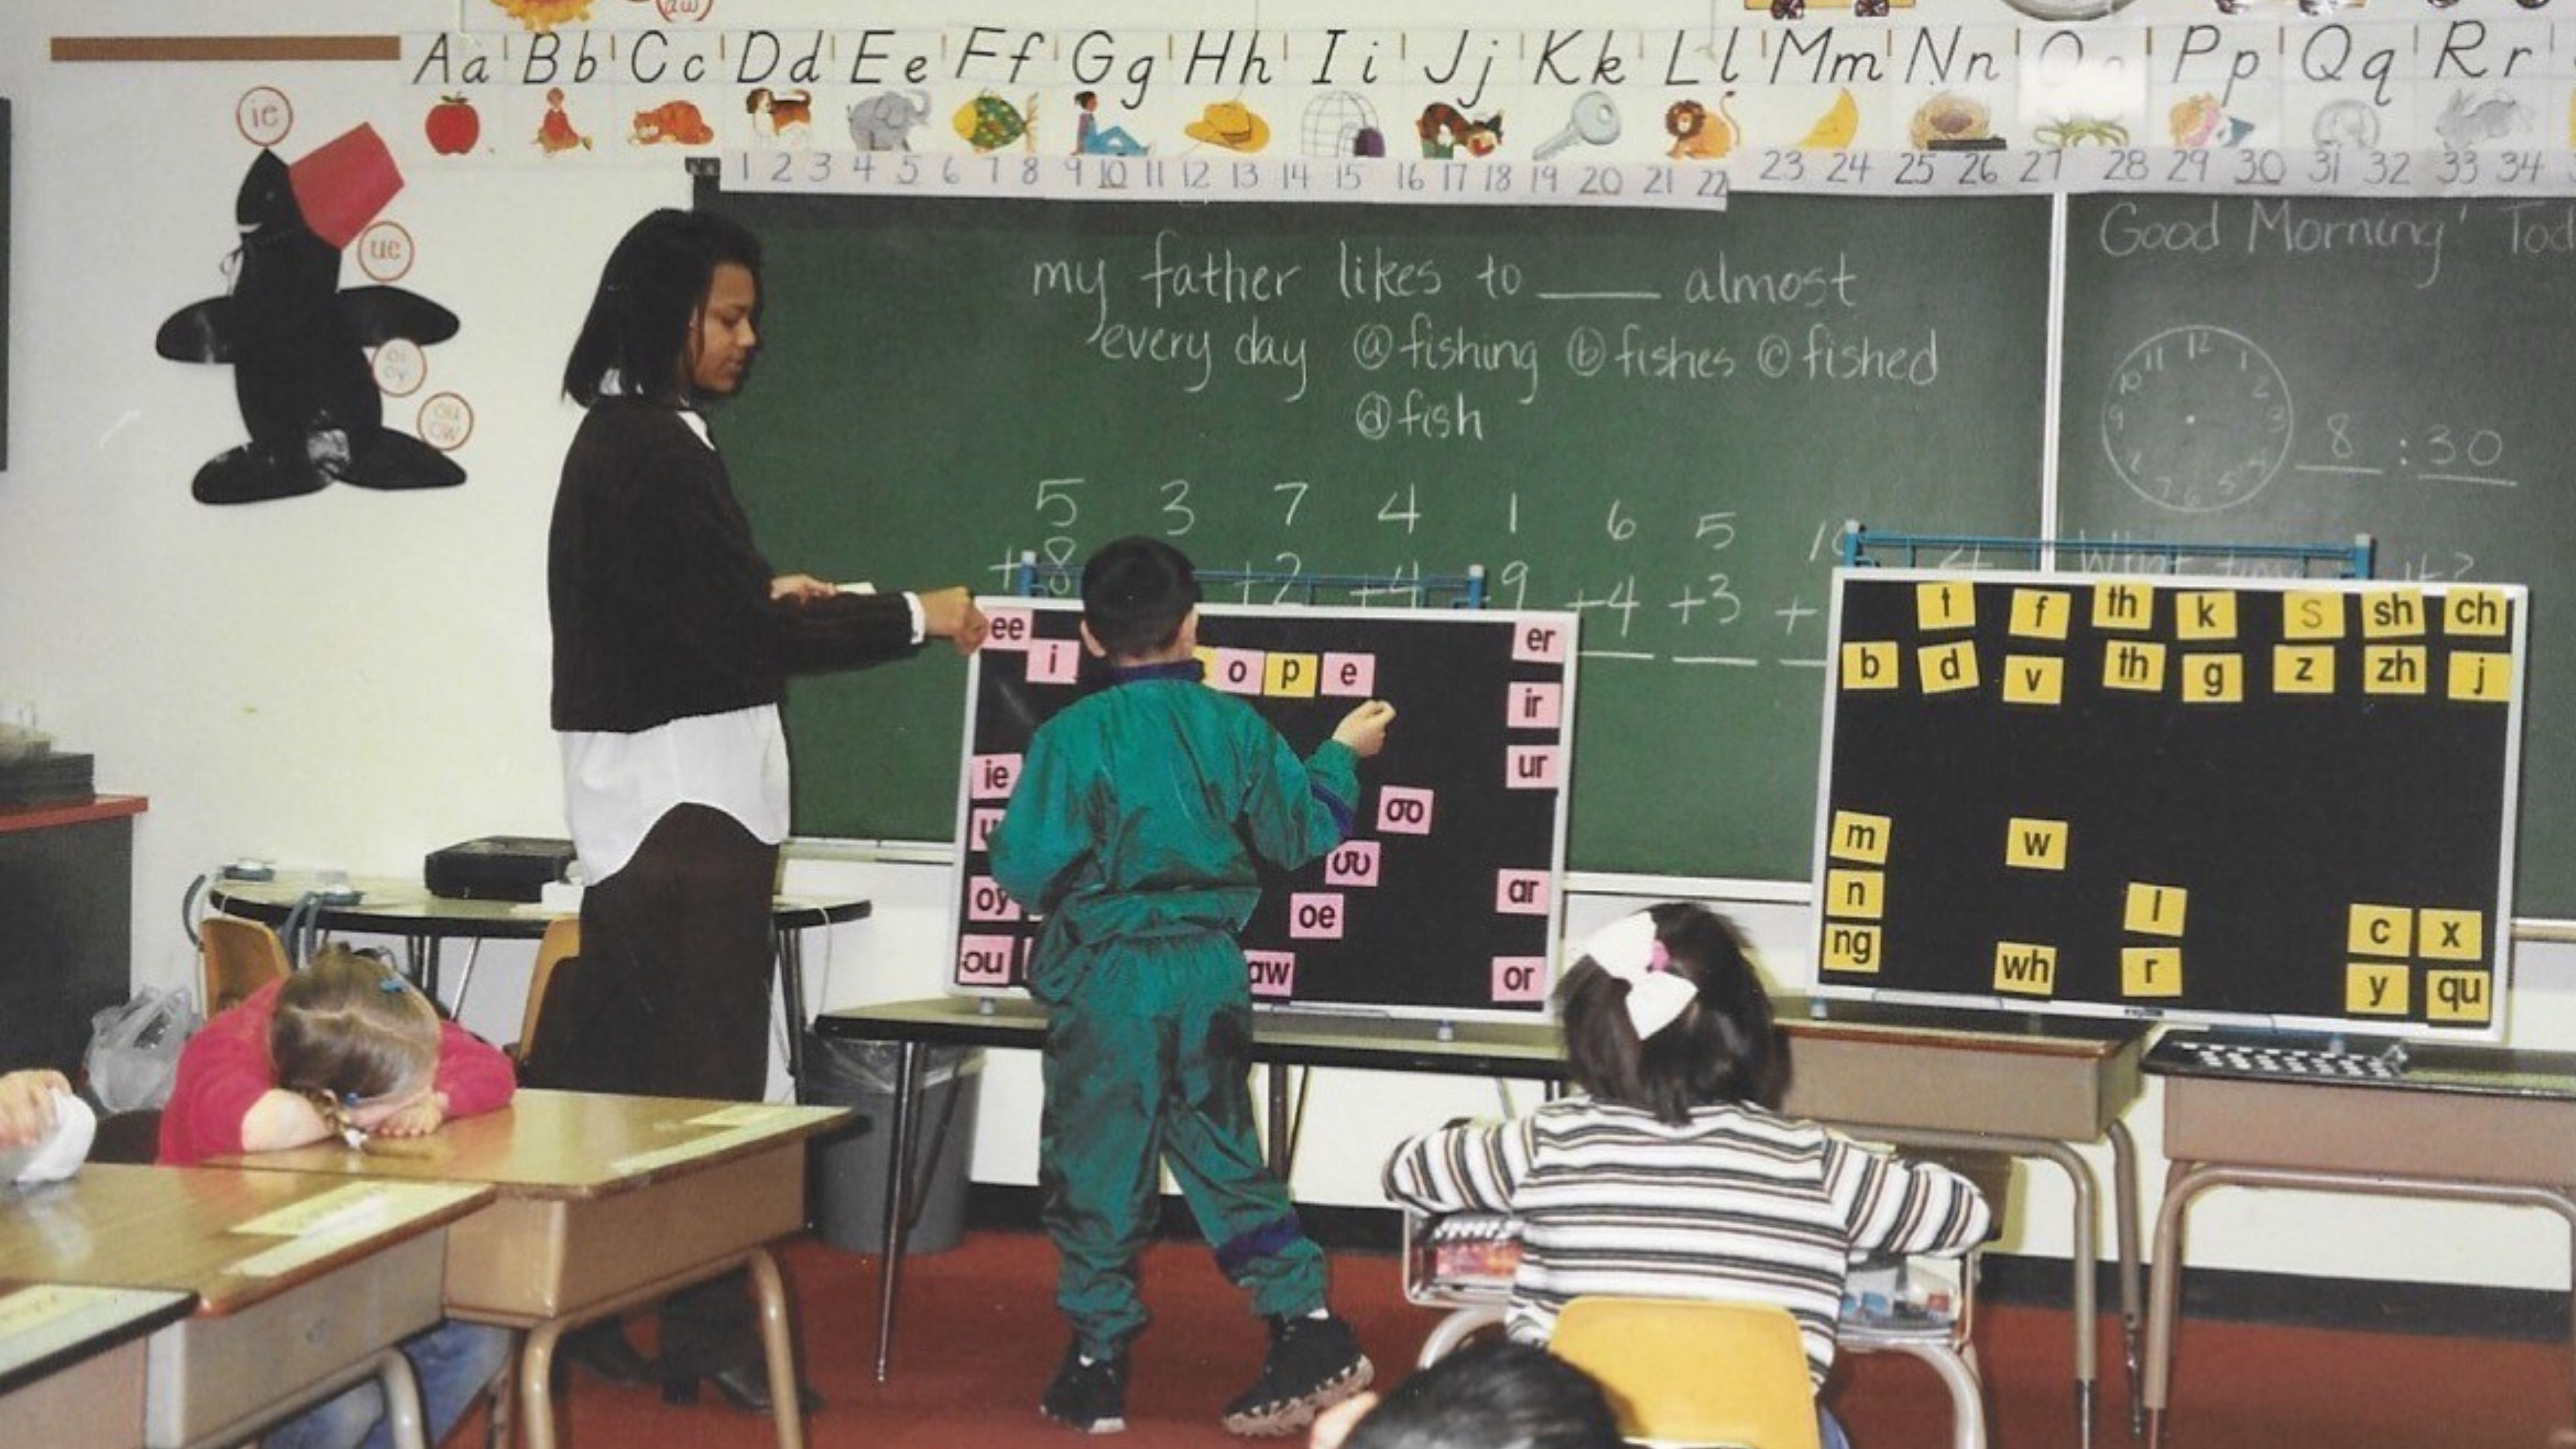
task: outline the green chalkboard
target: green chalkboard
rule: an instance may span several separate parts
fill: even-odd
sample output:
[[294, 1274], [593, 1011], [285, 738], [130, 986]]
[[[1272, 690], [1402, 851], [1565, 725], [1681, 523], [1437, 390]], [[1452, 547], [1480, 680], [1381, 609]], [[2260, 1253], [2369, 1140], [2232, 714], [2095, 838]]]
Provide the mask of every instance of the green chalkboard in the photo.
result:
[[[767, 244], [763, 355], [752, 383], [714, 422], [755, 527], [777, 566], [892, 585], [956, 582], [1000, 593], [1020, 552], [1069, 561], [1126, 532], [1165, 535], [1205, 567], [1405, 578], [1485, 567], [1497, 606], [1578, 611], [1583, 653], [1567, 864], [1581, 870], [1802, 880], [1809, 869], [1832, 537], [1853, 516], [1914, 528], [2028, 535], [2039, 528], [2050, 216], [2046, 198], [1934, 202], [1747, 196], [1722, 213], [1297, 204], [1216, 205], [717, 194], [708, 180], [701, 200], [752, 224]], [[952, 659], [796, 685], [789, 708], [799, 832], [868, 838], [952, 839], [964, 670]]]
[[2568, 479], [2576, 424], [2564, 397], [2576, 357], [2576, 211], [2565, 202], [2272, 199], [2099, 195], [2069, 201], [2060, 527], [2075, 547], [2060, 563], [2081, 570], [2159, 568], [2136, 541], [2331, 542], [2365, 531], [2378, 539], [2381, 578], [2529, 583], [2532, 592], [2515, 913], [2526, 917], [2576, 916], [2576, 674], [2564, 662], [2576, 628], [2576, 493]]

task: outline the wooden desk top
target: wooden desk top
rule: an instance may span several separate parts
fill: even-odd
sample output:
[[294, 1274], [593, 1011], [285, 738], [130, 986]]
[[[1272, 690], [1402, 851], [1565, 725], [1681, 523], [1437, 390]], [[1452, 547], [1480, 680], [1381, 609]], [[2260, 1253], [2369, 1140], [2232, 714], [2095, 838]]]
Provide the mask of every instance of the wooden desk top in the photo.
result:
[[493, 1198], [492, 1188], [469, 1184], [429, 1183], [368, 1187], [305, 1174], [93, 1163], [67, 1181], [15, 1191], [0, 1208], [0, 1279], [194, 1293], [204, 1314], [222, 1315], [257, 1304], [378, 1250], [463, 1218]]
[[450, 1122], [428, 1137], [373, 1142], [363, 1153], [332, 1143], [219, 1160], [228, 1167], [391, 1179], [489, 1184], [502, 1198], [593, 1198], [628, 1192], [671, 1177], [699, 1172], [826, 1131], [853, 1114], [848, 1108], [715, 1101], [523, 1089], [506, 1109]]
[[[434, 896], [419, 879], [352, 875], [346, 882], [360, 891], [361, 899], [354, 905], [316, 907], [315, 922], [322, 930], [386, 934], [427, 934], [495, 939], [539, 939], [550, 921], [566, 914], [531, 903], [504, 900]], [[266, 882], [219, 880], [210, 883], [206, 900], [213, 909], [274, 925], [284, 922], [304, 895], [321, 884], [319, 875], [309, 872], [285, 872]], [[859, 920], [872, 914], [872, 902], [857, 898], [778, 897], [773, 902], [773, 920], [781, 930]]]
[[108, 1288], [48, 1283], [0, 1283], [0, 1397], [43, 1379], [61, 1369], [139, 1337], [188, 1314], [196, 1299], [183, 1291]]
[[82, 802], [0, 808], [0, 834], [89, 823], [126, 817], [141, 813], [149, 807], [147, 797], [119, 795], [99, 795]]

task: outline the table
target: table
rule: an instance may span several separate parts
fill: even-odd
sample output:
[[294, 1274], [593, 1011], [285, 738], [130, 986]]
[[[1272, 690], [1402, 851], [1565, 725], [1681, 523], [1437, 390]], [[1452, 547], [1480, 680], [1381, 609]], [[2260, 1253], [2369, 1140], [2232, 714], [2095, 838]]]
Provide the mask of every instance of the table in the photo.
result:
[[[2095, 1396], [2095, 1189], [2090, 1169], [2069, 1143], [2108, 1140], [2113, 1151], [2123, 1307], [2134, 1393], [2140, 1323], [2135, 1150], [2119, 1117], [2140, 1094], [2145, 1027], [2132, 1022], [2062, 1020], [1913, 1010], [1785, 998], [1777, 1009], [1796, 1073], [1782, 1107], [1907, 1146], [1996, 1150], [2048, 1160], [2065, 1171], [2075, 1188], [2072, 1288], [2077, 1406], [2085, 1442], [2090, 1444]], [[1568, 1078], [1558, 1032], [1552, 1022], [1461, 1022], [1265, 1011], [1256, 1014], [1253, 1059], [1270, 1067], [1323, 1067], [1533, 1080], [1559, 1087]], [[877, 1376], [888, 1375], [924, 1045], [1035, 1049], [1042, 1044], [1046, 1014], [1024, 997], [945, 996], [834, 1010], [816, 1018], [823, 1037], [895, 1043], [900, 1048], [892, 1128]], [[1294, 1106], [1286, 1072], [1272, 1071], [1269, 1086], [1270, 1151], [1275, 1168], [1292, 1166]]]
[[[319, 930], [402, 936], [405, 942], [406, 973], [434, 998], [438, 995], [440, 947], [447, 938], [539, 940], [549, 922], [564, 914], [534, 904], [493, 899], [435, 896], [417, 879], [353, 875], [346, 883], [361, 892], [358, 903], [339, 906], [316, 905], [310, 918]], [[773, 901], [772, 920], [782, 1010], [787, 1021], [788, 1076], [803, 1081], [803, 1030], [808, 1022], [803, 979], [802, 930], [865, 919], [873, 912], [870, 900], [846, 897], [812, 899], [780, 897]], [[275, 926], [283, 925], [322, 878], [315, 873], [295, 871], [266, 882], [219, 880], [208, 887], [211, 908]]]
[[61, 1449], [141, 1449], [145, 1408], [145, 1335], [187, 1314], [195, 1304], [194, 1294], [178, 1291], [107, 1288], [63, 1284], [0, 1282], [0, 1442], [33, 1443], [41, 1426], [44, 1441]]
[[96, 1011], [129, 999], [132, 968], [132, 841], [135, 818], [148, 807], [143, 796], [101, 796], [84, 803], [0, 809], [0, 1062], [12, 1068], [44, 1066], [75, 1073], [83, 1057]]
[[2167, 1181], [2156, 1223], [2144, 1390], [2149, 1449], [2160, 1445], [2170, 1389], [2186, 1216], [2193, 1199], [2217, 1187], [2281, 1188], [2533, 1206], [2556, 1212], [2576, 1229], [2576, 1053], [2524, 1051], [2434, 1044], [2412, 1047], [2404, 1075], [2392, 1080], [2323, 1080], [2233, 1075], [2200, 1064], [2174, 1044], [2160, 1043], [2144, 1068], [2165, 1078]]
[[434, 1135], [405, 1142], [403, 1154], [355, 1152], [335, 1143], [227, 1159], [228, 1164], [297, 1178], [336, 1173], [383, 1181], [457, 1181], [486, 1185], [494, 1200], [449, 1231], [443, 1299], [449, 1316], [527, 1330], [516, 1376], [527, 1445], [548, 1449], [556, 1442], [550, 1373], [561, 1334], [736, 1269], [749, 1269], [758, 1300], [779, 1445], [799, 1449], [804, 1443], [784, 1288], [767, 1244], [805, 1227], [806, 1140], [851, 1115], [846, 1109], [522, 1089], [508, 1109], [450, 1122]]
[[396, 1345], [440, 1320], [440, 1277], [450, 1228], [491, 1198], [490, 1188], [449, 1183], [359, 1186], [315, 1176], [92, 1163], [70, 1180], [24, 1191], [0, 1217], [0, 1278], [190, 1294], [195, 1311], [154, 1331], [145, 1343], [143, 1442], [157, 1449], [231, 1444], [368, 1376], [383, 1381], [397, 1444], [421, 1444], [420, 1405], [410, 1366]]

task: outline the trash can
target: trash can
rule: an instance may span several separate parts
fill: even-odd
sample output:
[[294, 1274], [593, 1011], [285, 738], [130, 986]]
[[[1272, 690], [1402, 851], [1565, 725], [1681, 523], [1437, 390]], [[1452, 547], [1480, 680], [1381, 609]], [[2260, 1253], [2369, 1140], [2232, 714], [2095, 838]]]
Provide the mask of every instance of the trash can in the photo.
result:
[[[903, 1048], [897, 1044], [808, 1036], [805, 1054], [805, 1100], [811, 1104], [854, 1107], [857, 1119], [841, 1132], [819, 1140], [812, 1156], [812, 1200], [818, 1233], [828, 1244], [850, 1251], [881, 1253], [884, 1245], [886, 1196], [890, 1174], [896, 1084]], [[907, 1254], [945, 1251], [961, 1242], [983, 1054], [981, 1048], [925, 1045], [910, 1182], [915, 1204], [904, 1247]]]

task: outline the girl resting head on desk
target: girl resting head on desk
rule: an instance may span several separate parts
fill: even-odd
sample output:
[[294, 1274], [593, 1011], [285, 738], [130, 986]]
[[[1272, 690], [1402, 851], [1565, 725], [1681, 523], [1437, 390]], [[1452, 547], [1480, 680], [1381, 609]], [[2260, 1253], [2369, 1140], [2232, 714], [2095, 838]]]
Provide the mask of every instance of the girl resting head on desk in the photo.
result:
[[[1821, 1390], [1835, 1353], [1835, 1325], [1850, 1260], [1861, 1254], [1962, 1252], [1988, 1235], [1993, 1214], [1975, 1186], [1947, 1169], [1866, 1149], [1815, 1123], [1783, 1117], [1771, 1106], [1786, 1078], [1769, 1000], [1732, 923], [1696, 905], [1665, 904], [1624, 917], [1591, 935], [1556, 990], [1569, 1068], [1586, 1095], [1555, 1101], [1506, 1124], [1458, 1124], [1400, 1143], [1383, 1176], [1389, 1196], [1425, 1213], [1504, 1212], [1520, 1219], [1522, 1247], [1505, 1324], [1512, 1339], [1544, 1345], [1562, 1308], [1586, 1294], [1771, 1302], [1797, 1319], [1815, 1387]], [[1849, 1443], [1820, 1405], [1820, 1428], [1826, 1449]]]
[[305, 967], [212, 1018], [183, 1049], [171, 1098], [160, 1121], [159, 1160], [166, 1165], [191, 1165], [209, 1157], [284, 1149], [340, 1137], [356, 1148], [374, 1137], [418, 1136], [433, 1132], [450, 1117], [475, 1115], [505, 1106], [515, 1091], [515, 1072], [506, 1054], [441, 1017], [427, 997], [377, 959], [342, 947], [331, 947]]
[[[305, 967], [213, 1017], [184, 1047], [160, 1128], [159, 1162], [187, 1166], [209, 1157], [276, 1150], [340, 1138], [357, 1150], [374, 1140], [435, 1132], [447, 1119], [492, 1111], [510, 1102], [516, 1078], [508, 1056], [440, 1015], [428, 998], [375, 957], [331, 946]], [[505, 1328], [446, 1320], [402, 1343], [418, 1382], [428, 1442], [440, 1442], [508, 1360], [511, 1334]], [[263, 1449], [373, 1449], [391, 1440], [380, 1381], [370, 1378], [262, 1435]]]

